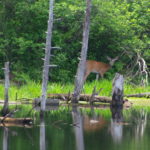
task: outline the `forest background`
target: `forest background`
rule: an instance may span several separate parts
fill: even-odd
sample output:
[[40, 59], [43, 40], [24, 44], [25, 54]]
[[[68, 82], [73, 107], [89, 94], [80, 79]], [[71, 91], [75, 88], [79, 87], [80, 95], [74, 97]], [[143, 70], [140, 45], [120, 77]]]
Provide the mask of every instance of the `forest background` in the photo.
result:
[[[120, 72], [128, 79], [132, 79], [133, 82], [138, 82], [138, 78], [133, 77], [137, 70], [136, 64], [139, 56], [144, 59], [148, 67], [147, 72], [150, 68], [150, 1], [146, 0], [92, 0], [92, 7], [88, 55], [88, 59], [91, 59], [108, 63], [106, 57], [108, 56], [113, 58], [117, 56], [121, 56], [110, 71], [106, 73], [105, 78], [112, 79], [115, 72]], [[4, 78], [3, 72], [4, 62], [9, 61], [10, 63], [10, 69], [16, 80], [25, 81], [26, 79], [30, 79], [40, 81], [42, 73], [44, 52], [48, 17], [48, 0], [0, 0], [0, 69], [0, 79]], [[83, 22], [85, 14], [85, 9], [86, 5], [85, 0], [56, 0], [54, 10], [54, 26], [53, 31], [52, 46], [62, 48], [60, 49], [53, 49], [52, 54], [55, 55], [51, 57], [50, 63], [58, 65], [56, 68], [51, 68], [49, 77], [51, 82], [70, 82], [74, 81], [81, 49], [83, 28]], [[88, 79], [92, 79], [96, 77], [91, 75]], [[133, 72], [129, 74], [130, 70]]]

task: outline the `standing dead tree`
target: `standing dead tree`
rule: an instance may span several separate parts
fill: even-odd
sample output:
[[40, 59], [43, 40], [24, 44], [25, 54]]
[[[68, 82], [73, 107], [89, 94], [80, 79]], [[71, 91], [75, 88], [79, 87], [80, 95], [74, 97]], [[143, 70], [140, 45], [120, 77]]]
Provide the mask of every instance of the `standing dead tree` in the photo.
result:
[[46, 104], [47, 92], [48, 75], [49, 71], [49, 67], [51, 67], [49, 63], [50, 61], [50, 56], [52, 47], [51, 46], [52, 33], [53, 23], [53, 14], [54, 0], [50, 0], [49, 3], [49, 14], [48, 25], [48, 29], [46, 39], [45, 57], [44, 60], [43, 74], [42, 81], [42, 88], [41, 103], [41, 111], [45, 111]]
[[78, 65], [77, 73], [75, 79], [75, 87], [73, 96], [72, 101], [72, 103], [77, 103], [80, 96], [81, 91], [83, 87], [84, 79], [83, 81], [85, 70], [85, 66], [87, 54], [88, 46], [89, 33], [90, 27], [90, 21], [91, 5], [91, 0], [87, 0], [87, 4], [85, 18], [84, 26], [83, 31], [82, 47], [80, 61]]
[[147, 86], [148, 84], [148, 75], [147, 66], [145, 61], [144, 58], [140, 57], [139, 56], [138, 62], [139, 66], [139, 70], [141, 77], [141, 85], [143, 86]]
[[4, 70], [5, 76], [5, 88], [4, 101], [4, 105], [2, 110], [2, 114], [5, 115], [9, 112], [8, 106], [9, 94], [8, 95], [9, 91], [10, 82], [9, 79], [9, 62], [7, 62], [6, 61]]
[[128, 66], [127, 64], [126, 72], [128, 73], [124, 76], [127, 76], [124, 78], [127, 78], [131, 80], [136, 79], [136, 81], [138, 81], [141, 86], [147, 86], [148, 84], [148, 67], [147, 67], [145, 59], [138, 53], [135, 55], [135, 53], [133, 58], [133, 56], [131, 56], [132, 55], [134, 54], [130, 54], [127, 53], [128, 57], [130, 55], [130, 56], [132, 58], [131, 64], [130, 62]]

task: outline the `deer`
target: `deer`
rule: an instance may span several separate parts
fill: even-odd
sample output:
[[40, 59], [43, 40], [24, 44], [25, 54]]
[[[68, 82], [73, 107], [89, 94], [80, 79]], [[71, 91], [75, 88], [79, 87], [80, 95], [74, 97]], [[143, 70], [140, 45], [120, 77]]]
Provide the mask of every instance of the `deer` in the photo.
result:
[[85, 69], [84, 80], [85, 81], [90, 73], [93, 72], [91, 73], [96, 73], [100, 74], [101, 78], [103, 78], [105, 72], [107, 72], [114, 64], [117, 59], [118, 61], [118, 56], [114, 58], [113, 59], [107, 56], [107, 60], [109, 60], [109, 64], [103, 63], [105, 62], [100, 62], [93, 60], [87, 60], [85, 65]]

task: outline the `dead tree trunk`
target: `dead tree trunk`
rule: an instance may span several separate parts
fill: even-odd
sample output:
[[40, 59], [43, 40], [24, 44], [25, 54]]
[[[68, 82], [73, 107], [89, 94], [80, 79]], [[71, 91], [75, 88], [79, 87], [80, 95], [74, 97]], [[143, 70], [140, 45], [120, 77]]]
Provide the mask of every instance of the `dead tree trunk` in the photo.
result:
[[113, 83], [113, 88], [112, 97], [112, 101], [111, 106], [123, 106], [123, 87], [124, 81], [123, 76], [117, 73], [116, 73]]
[[126, 79], [127, 78], [131, 80], [129, 81], [137, 81], [134, 83], [137, 83], [142, 86], [148, 86], [148, 82], [149, 74], [148, 68], [145, 60], [141, 55], [142, 54], [136, 53], [135, 52], [133, 57], [132, 54], [133, 56], [132, 52], [130, 55], [127, 51], [124, 52], [128, 54], [127, 55], [132, 58], [131, 63], [128, 64], [126, 69], [127, 69]]
[[50, 59], [51, 49], [52, 49], [51, 46], [52, 33], [53, 23], [53, 14], [54, 0], [50, 0], [49, 5], [49, 14], [48, 25], [48, 29], [46, 39], [45, 57], [44, 60], [43, 74], [42, 81], [42, 88], [41, 103], [41, 111], [44, 111], [46, 106], [45, 107], [46, 103], [47, 90], [48, 76], [50, 64], [49, 66]]
[[80, 96], [81, 91], [83, 87], [83, 83], [84, 83], [83, 79], [85, 71], [85, 66], [87, 54], [88, 46], [89, 32], [90, 24], [90, 20], [91, 4], [91, 0], [87, 0], [87, 5], [85, 19], [83, 31], [82, 47], [80, 61], [78, 65], [77, 73], [75, 79], [75, 87], [73, 96], [72, 101], [72, 103], [77, 103]]
[[6, 61], [4, 70], [5, 74], [5, 88], [4, 101], [4, 105], [2, 110], [2, 114], [5, 115], [9, 112], [8, 107], [9, 93], [9, 84], [10, 86], [9, 79], [9, 62], [7, 62]]

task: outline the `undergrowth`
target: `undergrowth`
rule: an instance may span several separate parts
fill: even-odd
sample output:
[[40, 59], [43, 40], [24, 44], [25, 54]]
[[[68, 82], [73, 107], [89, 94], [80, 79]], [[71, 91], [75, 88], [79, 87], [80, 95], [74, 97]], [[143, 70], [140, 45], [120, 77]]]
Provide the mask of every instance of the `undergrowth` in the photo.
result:
[[[28, 82], [27, 80], [27, 84], [25, 84], [19, 87], [13, 84], [11, 84], [9, 91], [9, 99], [12, 100], [27, 98], [28, 99], [32, 99], [40, 96], [41, 94], [41, 84], [42, 83], [29, 80]], [[102, 79], [98, 81], [88, 82], [87, 81], [84, 85], [82, 93], [87, 94], [91, 94], [95, 85], [97, 90], [102, 89], [99, 95], [102, 96], [111, 96], [112, 90], [112, 81]], [[72, 93], [74, 89], [74, 87], [73, 83], [65, 83], [67, 84], [61, 83], [49, 83], [48, 85], [48, 89], [47, 93], [51, 93], [55, 94], [60, 93], [64, 93], [68, 94], [69, 92]], [[149, 92], [150, 90], [150, 86], [145, 87], [137, 86], [130, 85], [125, 83], [124, 86], [124, 93], [125, 95], [138, 93], [142, 93]], [[0, 84], [0, 98], [1, 100], [4, 99], [4, 85], [2, 84]]]

